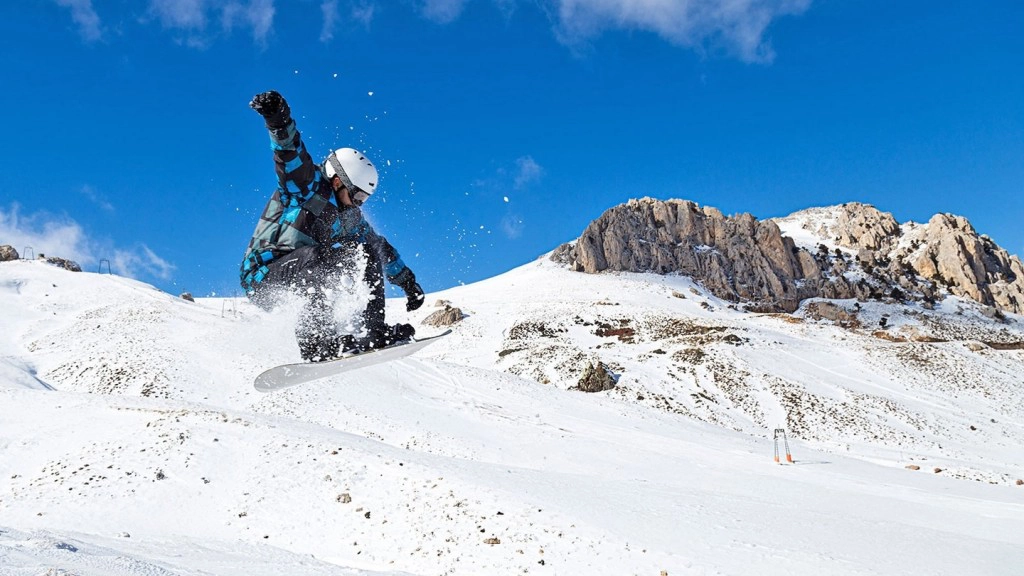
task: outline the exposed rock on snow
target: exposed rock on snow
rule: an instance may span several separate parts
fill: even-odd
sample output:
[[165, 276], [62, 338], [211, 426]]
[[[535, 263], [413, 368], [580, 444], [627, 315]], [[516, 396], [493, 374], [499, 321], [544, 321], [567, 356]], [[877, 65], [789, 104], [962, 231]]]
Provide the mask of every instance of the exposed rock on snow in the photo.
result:
[[573, 271], [580, 272], [585, 271], [580, 262], [576, 259], [575, 246], [576, 242], [574, 241], [560, 245], [555, 249], [550, 257], [552, 261], [560, 263], [570, 267]]
[[576, 388], [581, 391], [590, 393], [601, 392], [615, 388], [616, 378], [603, 363], [589, 364], [585, 370]]
[[444, 327], [451, 326], [460, 321], [465, 316], [460, 308], [453, 307], [446, 303], [443, 309], [434, 312], [422, 320], [422, 324], [438, 327]]
[[0, 262], [7, 261], [17, 260], [20, 258], [19, 254], [15, 248], [9, 245], [0, 245]]
[[62, 258], [57, 257], [40, 255], [39, 259], [44, 259], [47, 263], [72, 272], [81, 272], [82, 270], [78, 263]]
[[806, 304], [804, 309], [807, 317], [817, 320], [825, 319], [844, 327], [855, 328], [860, 326], [856, 310], [850, 311], [838, 304], [826, 301], [817, 301]]

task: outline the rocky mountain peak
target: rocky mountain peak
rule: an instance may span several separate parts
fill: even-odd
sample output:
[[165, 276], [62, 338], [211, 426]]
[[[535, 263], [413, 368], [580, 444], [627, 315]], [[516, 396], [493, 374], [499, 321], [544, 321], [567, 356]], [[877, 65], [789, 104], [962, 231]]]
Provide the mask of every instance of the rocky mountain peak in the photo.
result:
[[1024, 309], [1024, 267], [1019, 257], [1011, 255], [986, 236], [978, 234], [966, 218], [949, 214], [936, 214], [917, 232], [915, 241], [908, 246], [904, 245], [894, 251], [895, 258], [908, 264], [922, 277], [944, 287], [949, 293], [970, 298], [979, 302], [1004, 310], [1019, 313]]
[[836, 206], [807, 209], [779, 219], [759, 221], [750, 214], [727, 216], [714, 207], [702, 207], [690, 201], [640, 198], [609, 209], [585, 229], [578, 240], [558, 248], [551, 258], [582, 272], [595, 273], [607, 270], [682, 274], [693, 277], [718, 297], [745, 304], [748, 309], [794, 311], [805, 298], [918, 300], [930, 304], [947, 293], [970, 298], [997, 310], [1024, 313], [1024, 267], [1018, 257], [1011, 255], [986, 236], [979, 235], [965, 217], [937, 213], [927, 224], [899, 224], [892, 215], [867, 204], [852, 202]]
[[700, 280], [720, 297], [775, 309], [795, 310], [801, 300], [814, 294], [804, 290], [797, 280], [818, 280], [818, 268], [807, 254], [797, 250], [792, 240], [783, 236], [778, 226], [772, 221], [759, 221], [749, 214], [727, 217], [713, 207], [701, 207], [691, 201], [642, 198], [611, 208], [587, 227], [576, 243], [556, 250], [555, 259], [569, 264], [579, 271], [594, 273], [608, 270], [680, 273]]
[[838, 246], [855, 250], [859, 249], [878, 250], [886, 247], [900, 236], [900, 225], [891, 214], [882, 212], [870, 204], [851, 202], [842, 205], [804, 210], [787, 217], [815, 236], [824, 239], [831, 239]]

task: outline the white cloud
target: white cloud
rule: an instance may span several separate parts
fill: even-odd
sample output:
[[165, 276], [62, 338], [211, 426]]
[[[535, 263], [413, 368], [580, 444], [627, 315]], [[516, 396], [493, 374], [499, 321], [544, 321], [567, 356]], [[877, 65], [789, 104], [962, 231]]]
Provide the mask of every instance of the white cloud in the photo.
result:
[[322, 21], [320, 41], [327, 43], [333, 39], [335, 30], [340, 23], [345, 21], [359, 24], [368, 29], [373, 20], [375, 12], [375, 5], [371, 2], [362, 2], [351, 4], [347, 19], [342, 19], [338, 0], [325, 0], [320, 4]]
[[509, 213], [501, 220], [501, 228], [506, 237], [512, 240], [519, 238], [522, 234], [525, 228], [525, 224], [521, 216], [513, 213]]
[[275, 11], [273, 0], [251, 0], [245, 12], [246, 16], [246, 20], [251, 26], [253, 30], [253, 37], [256, 42], [262, 45], [266, 44], [266, 39], [272, 28]]
[[515, 13], [516, 12], [518, 0], [492, 0], [492, 2], [506, 21], [510, 20]]
[[147, 245], [140, 245], [136, 248], [129, 250], [115, 250], [111, 262], [111, 267], [114, 272], [133, 278], [149, 276], [163, 280], [168, 280], [176, 267], [157, 255]]
[[208, 23], [213, 19], [219, 19], [222, 29], [230, 34], [235, 28], [251, 29], [254, 42], [264, 45], [272, 29], [275, 12], [274, 0], [249, 0], [245, 2], [235, 0], [151, 0], [148, 13], [159, 22], [165, 29], [185, 34], [177, 40], [184, 45], [196, 48], [204, 48], [210, 45], [212, 33], [208, 31]]
[[543, 168], [530, 156], [525, 156], [516, 160], [517, 171], [514, 177], [514, 187], [519, 190], [528, 184], [538, 181], [543, 176], [544, 172]]
[[461, 14], [468, 0], [424, 0], [422, 9], [422, 13], [424, 17], [436, 23], [445, 24], [455, 21]]
[[69, 218], [40, 214], [25, 216], [21, 214], [18, 205], [14, 205], [7, 209], [0, 208], [0, 244], [12, 245], [22, 257], [44, 254], [63, 257], [80, 263], [94, 261], [86, 247], [87, 242], [84, 231], [78, 224]]
[[556, 3], [558, 37], [566, 44], [573, 45], [590, 39], [609, 29], [627, 29], [653, 32], [673, 44], [691, 48], [720, 47], [743, 60], [753, 62], [767, 62], [773, 59], [774, 53], [764, 38], [765, 31], [775, 18], [802, 13], [810, 6], [812, 0], [552, 0]]
[[543, 168], [531, 156], [527, 155], [516, 159], [513, 166], [505, 165], [498, 167], [492, 176], [479, 178], [473, 181], [471, 185], [476, 188], [497, 193], [505, 197], [507, 202], [507, 192], [510, 188], [520, 190], [542, 178], [545, 172]]
[[530, 155], [517, 158], [511, 166], [507, 164], [499, 167], [492, 175], [474, 180], [471, 185], [482, 193], [495, 198], [501, 198], [502, 202], [505, 207], [505, 214], [501, 219], [499, 228], [509, 240], [515, 240], [521, 236], [526, 226], [525, 217], [520, 213], [516, 211], [513, 200], [519, 196], [509, 194], [509, 190], [522, 191], [530, 185], [541, 180], [545, 172], [542, 166], [535, 161]]
[[85, 197], [98, 207], [107, 212], [114, 212], [115, 210], [113, 205], [92, 186], [87, 183], [79, 188], [79, 193]]
[[373, 20], [375, 12], [375, 5], [371, 2], [363, 2], [353, 6], [351, 10], [350, 16], [352, 20], [360, 23], [367, 29]]
[[206, 0], [151, 0], [149, 9], [165, 28], [184, 30], [202, 30], [206, 28], [208, 3]]
[[[766, 35], [769, 26], [780, 17], [804, 13], [814, 0], [529, 0], [485, 0], [508, 20], [520, 6], [538, 6], [550, 16], [558, 40], [574, 49], [582, 47], [605, 32], [616, 30], [638, 31], [652, 33], [675, 45], [700, 51], [720, 51], [749, 62], [770, 62], [775, 56]], [[210, 46], [217, 35], [217, 30], [211, 30], [210, 21], [220, 21], [222, 32], [229, 33], [238, 28], [251, 30], [254, 42], [265, 45], [273, 30], [276, 0], [150, 0], [145, 22], [155, 21], [172, 33], [179, 44], [202, 49]], [[314, 5], [319, 7], [322, 42], [331, 42], [339, 25], [350, 21], [369, 28], [380, 0], [319, 0], [318, 4], [292, 1], [288, 8], [310, 12], [302, 18], [316, 19]], [[450, 24], [462, 16], [470, 0], [418, 0], [412, 5], [425, 18], [438, 24]], [[101, 21], [92, 6], [92, 0], [55, 0], [59, 5], [70, 9], [83, 37], [90, 42], [102, 36]]]
[[102, 35], [102, 26], [100, 17], [94, 9], [91, 0], [56, 0], [57, 5], [70, 9], [73, 21], [78, 25], [80, 34], [85, 41], [92, 42], [101, 39]]
[[338, 8], [338, 4], [337, 0], [327, 0], [321, 3], [322, 25], [320, 39], [321, 42], [329, 42], [333, 37], [333, 31], [339, 15]]
[[168, 280], [176, 267], [159, 256], [144, 244], [129, 248], [115, 246], [111, 240], [91, 238], [78, 222], [65, 215], [56, 215], [42, 212], [26, 215], [21, 213], [19, 206], [15, 204], [7, 208], [0, 207], [0, 244], [10, 244], [25, 258], [25, 248], [31, 248], [30, 256], [55, 256], [75, 261], [86, 270], [96, 270], [100, 260], [109, 260], [113, 273], [133, 278]]
[[[701, 51], [720, 50], [748, 62], [769, 62], [775, 57], [770, 44], [765, 38], [766, 31], [772, 22], [782, 16], [800, 14], [808, 9], [813, 0], [537, 0], [527, 3], [522, 0], [489, 0], [508, 19], [520, 4], [538, 4], [554, 19], [556, 36], [564, 44], [576, 48], [610, 30], [635, 30], [654, 33], [672, 44]], [[422, 0], [421, 13], [426, 19], [442, 24], [449, 24], [461, 16], [469, 0]]]

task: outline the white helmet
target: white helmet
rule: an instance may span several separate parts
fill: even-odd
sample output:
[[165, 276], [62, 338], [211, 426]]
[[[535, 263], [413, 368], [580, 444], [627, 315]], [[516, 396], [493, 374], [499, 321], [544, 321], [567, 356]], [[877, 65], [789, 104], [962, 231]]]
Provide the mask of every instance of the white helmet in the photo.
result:
[[[363, 194], [353, 193], [352, 198], [359, 205], [375, 192], [378, 178], [378, 173], [372, 162], [360, 152], [352, 148], [340, 148], [329, 154], [323, 165], [323, 170], [328, 179], [338, 174], [346, 188], [360, 190]], [[363, 196], [357, 200], [356, 196]]]

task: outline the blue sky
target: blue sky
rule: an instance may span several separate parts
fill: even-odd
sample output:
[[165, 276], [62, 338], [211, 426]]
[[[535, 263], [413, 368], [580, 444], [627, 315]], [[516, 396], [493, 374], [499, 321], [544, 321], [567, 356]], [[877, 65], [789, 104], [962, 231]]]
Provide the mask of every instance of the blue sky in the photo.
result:
[[252, 94], [274, 88], [287, 97], [310, 149], [322, 154], [341, 145], [365, 149], [383, 172], [379, 193], [366, 205], [370, 220], [392, 241], [429, 291], [494, 276], [573, 239], [601, 212], [632, 197], [680, 198], [764, 219], [806, 208], [855, 201], [871, 203], [900, 220], [925, 221], [938, 211], [961, 214], [1013, 254], [1024, 253], [1024, 4], [1014, 1], [983, 2], [787, 0], [162, 0], [30, 0], [5, 9], [0, 24], [0, 102], [6, 135], [0, 143], [0, 243], [78, 259], [88, 271], [109, 259], [115, 272], [136, 277], [172, 293], [237, 294], [237, 266], [258, 216], [275, 184], [267, 137], [259, 117], [246, 106]]

